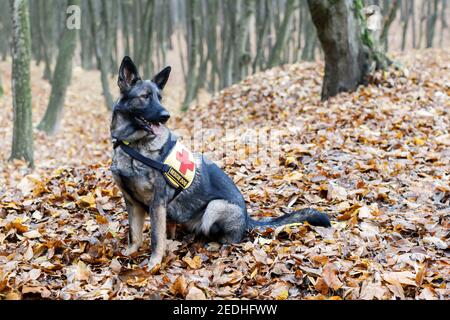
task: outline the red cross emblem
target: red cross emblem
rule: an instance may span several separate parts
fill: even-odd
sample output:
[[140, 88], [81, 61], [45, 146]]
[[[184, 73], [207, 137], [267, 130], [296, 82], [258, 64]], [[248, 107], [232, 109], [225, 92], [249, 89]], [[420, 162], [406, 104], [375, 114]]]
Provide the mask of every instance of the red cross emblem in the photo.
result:
[[176, 157], [178, 161], [180, 161], [181, 164], [179, 170], [184, 176], [186, 174], [187, 170], [193, 171], [194, 169], [194, 163], [189, 160], [189, 153], [185, 150], [183, 149], [181, 153], [179, 152], [177, 152]]

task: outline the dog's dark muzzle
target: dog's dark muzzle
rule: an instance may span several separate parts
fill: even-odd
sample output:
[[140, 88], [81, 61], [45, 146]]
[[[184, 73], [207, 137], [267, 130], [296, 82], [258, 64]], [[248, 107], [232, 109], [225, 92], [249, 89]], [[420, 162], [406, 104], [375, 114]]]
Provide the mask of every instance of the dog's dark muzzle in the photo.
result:
[[144, 113], [140, 115], [135, 115], [135, 122], [142, 128], [148, 132], [157, 135], [160, 131], [161, 125], [163, 125], [169, 120], [170, 116], [169, 112], [164, 109], [156, 111], [152, 110], [152, 112]]
[[164, 109], [161, 105], [156, 105], [154, 104], [149, 107], [144, 109], [140, 112], [135, 112], [134, 114], [136, 118], [140, 118], [146, 120], [147, 122], [154, 123], [159, 123], [164, 124], [170, 119], [170, 115], [168, 111]]
[[158, 122], [165, 124], [170, 118], [170, 113], [165, 110], [161, 112], [159, 116]]

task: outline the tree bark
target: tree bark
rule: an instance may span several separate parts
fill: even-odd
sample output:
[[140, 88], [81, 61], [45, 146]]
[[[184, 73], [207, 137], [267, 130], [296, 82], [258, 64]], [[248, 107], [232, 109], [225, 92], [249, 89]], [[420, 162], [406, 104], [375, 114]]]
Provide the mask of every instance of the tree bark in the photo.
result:
[[307, 61], [313, 61], [315, 57], [315, 50], [317, 38], [317, 33], [313, 23], [310, 16], [309, 12], [306, 12], [305, 15], [305, 41], [304, 46], [302, 52], [301, 59]]
[[[72, 72], [72, 62], [76, 46], [77, 33], [77, 29], [69, 29], [65, 27], [62, 33], [60, 40], [58, 56], [56, 65], [53, 76], [52, 87], [49, 103], [45, 114], [38, 127], [38, 129], [43, 131], [50, 135], [55, 134], [59, 126], [67, 89], [70, 84]], [[67, 7], [80, 4], [80, 0], [69, 0], [67, 3]]]
[[143, 67], [145, 76], [151, 77], [153, 72], [153, 63], [152, 59], [153, 53], [153, 39], [154, 33], [153, 31], [155, 15], [155, 4], [153, 0], [149, 0], [151, 1], [147, 1], [146, 6], [145, 13], [143, 17], [143, 26], [147, 26], [141, 34], [141, 37], [134, 40], [139, 39], [140, 44], [140, 48], [138, 62], [138, 66]]
[[[29, 13], [30, 27], [31, 39], [37, 39], [39, 36], [40, 13], [40, 10], [38, 1], [29, 1]], [[32, 51], [32, 57], [35, 61], [35, 63], [38, 67], [40, 65], [42, 58], [41, 46], [41, 42], [37, 41], [32, 41], [31, 45]]]
[[4, 6], [0, 12], [0, 49], [1, 57], [2, 61], [6, 61], [6, 59], [10, 52], [10, 46], [9, 48], [11, 29], [11, 25], [10, 10], [9, 6]]
[[12, 21], [12, 80], [13, 102], [14, 118], [12, 150], [10, 159], [23, 159], [28, 162], [30, 166], [34, 166], [33, 143], [32, 114], [30, 79], [30, 63], [31, 49], [30, 28], [28, 12], [28, 1], [24, 0], [10, 0]]
[[285, 7], [284, 17], [280, 27], [278, 30], [276, 37], [276, 41], [274, 47], [271, 52], [269, 58], [268, 67], [270, 68], [275, 66], [279, 64], [281, 59], [281, 55], [282, 51], [286, 44], [290, 31], [292, 17], [294, 6], [294, 0], [287, 0]]
[[443, 0], [442, 3], [441, 14], [440, 18], [441, 22], [441, 26], [440, 35], [439, 45], [442, 49], [443, 46], [444, 36], [445, 31], [448, 27], [447, 20], [446, 21], [447, 15], [447, 0]]
[[393, 1], [390, 6], [385, 19], [380, 39], [380, 43], [384, 43], [384, 50], [387, 51], [388, 49], [388, 32], [391, 25], [395, 19], [397, 11], [400, 5], [400, 0], [393, 0]]
[[418, 47], [419, 48], [423, 47], [422, 46], [422, 42], [424, 30], [423, 25], [427, 19], [426, 9], [427, 1], [431, 1], [429, 0], [423, 0], [421, 7], [420, 13], [419, 28]]
[[217, 34], [218, 14], [218, 9], [219, 7], [217, 1], [213, 0], [207, 1], [207, 9], [208, 23], [207, 27], [210, 29], [207, 36], [207, 41], [208, 55], [207, 59], [211, 64], [210, 78], [209, 85], [209, 90], [212, 92], [216, 91], [216, 80], [220, 75], [218, 54], [217, 41]]
[[[91, 30], [92, 44], [94, 48], [97, 65], [97, 69], [100, 70], [101, 81], [103, 93], [105, 100], [105, 104], [108, 110], [112, 110], [113, 101], [109, 86], [109, 77], [108, 79], [109, 71], [109, 64], [108, 55], [104, 52], [109, 52], [112, 48], [112, 42], [108, 39], [106, 39], [106, 34], [107, 33], [103, 32], [103, 38], [97, 24], [97, 19], [95, 13], [95, 9], [94, 5], [93, 0], [89, 0], [88, 3], [91, 16]], [[102, 12], [105, 16], [106, 2], [102, 1]], [[103, 24], [103, 29], [105, 26]]]
[[361, 28], [352, 0], [330, 1], [332, 0], [308, 0], [309, 9], [310, 9], [313, 22], [316, 27], [319, 39], [323, 49], [325, 57], [325, 73], [322, 94], [322, 100], [326, 100], [330, 97], [337, 95], [339, 92], [355, 90], [359, 85], [364, 83], [367, 75], [368, 69], [367, 57], [365, 53], [361, 36]]
[[222, 37], [221, 42], [222, 40], [222, 69], [220, 83], [220, 90], [233, 84], [233, 67], [234, 55], [235, 53], [233, 44], [234, 42], [234, 36], [236, 32], [237, 25], [235, 14], [235, 8], [236, 4], [233, 0], [231, 1], [224, 1], [222, 10], [223, 16], [223, 20], [227, 21], [226, 26], [224, 26], [221, 33]]
[[435, 33], [435, 29], [438, 13], [438, 0], [428, 0], [427, 8], [428, 14], [427, 13], [426, 34], [426, 47], [430, 49], [433, 45], [433, 41]]
[[241, 5], [241, 15], [237, 27], [238, 31], [236, 39], [236, 57], [237, 61], [236, 65], [237, 69], [236, 76], [238, 81], [244, 78], [248, 75], [249, 65], [251, 61], [250, 53], [247, 49], [247, 45], [249, 36], [250, 25], [250, 21], [254, 13], [252, 4], [253, 0], [242, 0]]
[[[254, 73], [258, 70], [262, 69], [264, 62], [265, 46], [267, 39], [267, 37], [269, 30], [269, 0], [264, 0], [264, 5], [262, 10], [264, 14], [260, 14], [257, 23], [256, 29], [258, 33], [257, 40], [256, 51], [256, 55], [254, 59], [252, 68]], [[261, 6], [260, 1], [256, 1], [255, 4], [257, 6]]]
[[412, 28], [412, 33], [411, 35], [412, 39], [412, 43], [413, 49], [416, 49], [417, 45], [416, 40], [417, 40], [416, 33], [416, 24], [415, 5], [415, 0], [408, 0], [412, 2], [410, 4], [411, 8], [411, 12]]
[[122, 31], [123, 37], [125, 41], [125, 55], [131, 56], [132, 55], [130, 43], [130, 33], [129, 28], [130, 30], [129, 21], [129, 13], [131, 10], [131, 3], [125, 1], [121, 1], [122, 24]]
[[[44, 58], [45, 65], [44, 70], [43, 78], [51, 82], [52, 71], [51, 70], [51, 47], [49, 43], [49, 37], [45, 30], [47, 26], [45, 22], [47, 19], [42, 19], [38, 21], [39, 27], [39, 37], [42, 47]], [[39, 6], [41, 6], [42, 11], [46, 16], [52, 8], [48, 6], [48, 0], [39, 0]]]
[[182, 108], [182, 111], [187, 111], [191, 102], [192, 102], [195, 97], [195, 92], [197, 88], [197, 82], [199, 79], [197, 78], [198, 68], [198, 58], [199, 40], [198, 19], [196, 16], [197, 0], [190, 0], [186, 5], [186, 22], [190, 31], [190, 39], [188, 42], [188, 59], [189, 61], [188, 66], [185, 97]]
[[406, 47], [407, 31], [409, 26], [409, 22], [412, 11], [412, 7], [410, 2], [408, 1], [410, 0], [406, 0], [405, 2], [404, 0], [402, 22], [403, 26], [402, 35], [401, 50], [404, 51]]
[[[88, 70], [92, 69], [92, 51], [90, 46], [91, 42], [91, 35], [87, 32], [80, 32], [79, 34], [81, 51], [80, 49], [81, 61], [81, 65], [84, 69]], [[86, 13], [82, 15], [82, 25], [88, 26], [93, 13], [86, 9]], [[87, 0], [83, 0], [82, 7], [88, 7]]]

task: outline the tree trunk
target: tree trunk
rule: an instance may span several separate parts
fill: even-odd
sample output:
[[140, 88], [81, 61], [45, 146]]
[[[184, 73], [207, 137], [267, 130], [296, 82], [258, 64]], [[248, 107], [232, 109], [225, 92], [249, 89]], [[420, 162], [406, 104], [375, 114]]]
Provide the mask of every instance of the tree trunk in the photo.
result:
[[[264, 62], [265, 46], [267, 39], [267, 35], [269, 31], [269, 0], [264, 0], [264, 5], [263, 9], [264, 15], [260, 14], [260, 18], [258, 19], [256, 28], [258, 36], [257, 38], [256, 55], [254, 59], [252, 68], [254, 74], [258, 69], [262, 69]], [[257, 6], [261, 6], [260, 1], [256, 1], [255, 4]]]
[[[59, 49], [57, 61], [53, 76], [51, 93], [49, 103], [45, 114], [38, 127], [39, 130], [43, 130], [50, 135], [56, 133], [61, 119], [61, 114], [63, 109], [67, 88], [70, 84], [72, 72], [72, 61], [76, 46], [77, 33], [77, 29], [70, 29], [65, 27], [60, 38]], [[80, 0], [69, 0], [66, 6], [76, 5], [80, 5]]]
[[[39, 36], [39, 24], [41, 19], [40, 16], [40, 10], [38, 1], [30, 1], [28, 5], [29, 5], [29, 13], [30, 27], [31, 39], [37, 39]], [[36, 65], [39, 66], [41, 62], [42, 58], [41, 51], [41, 42], [37, 41], [32, 41], [31, 45], [32, 51], [32, 57], [35, 61]]]
[[410, 3], [411, 9], [411, 13], [412, 29], [412, 33], [411, 35], [412, 39], [412, 43], [413, 49], [416, 49], [417, 45], [416, 40], [417, 40], [416, 33], [416, 24], [415, 5], [415, 0], [408, 0], [412, 2]]
[[357, 14], [352, 0], [330, 1], [332, 0], [308, 0], [309, 9], [319, 37], [325, 56], [325, 73], [322, 94], [322, 100], [325, 100], [341, 92], [355, 90], [361, 84], [365, 82], [368, 69], [367, 57], [364, 50], [361, 34], [361, 29]]
[[153, 41], [155, 34], [154, 30], [155, 10], [155, 4], [153, 0], [148, 2], [147, 7], [146, 13], [144, 17], [143, 24], [146, 28], [142, 33], [140, 38], [141, 46], [140, 56], [141, 62], [143, 66], [144, 72], [148, 77], [152, 77], [154, 69], [153, 62], [153, 47], [154, 41]]
[[409, 24], [410, 17], [412, 12], [412, 8], [410, 3], [409, 0], [405, 0], [407, 1], [404, 1], [402, 22], [403, 26], [402, 35], [401, 50], [404, 51], [406, 47], [407, 32]]
[[433, 45], [433, 41], [435, 33], [435, 29], [438, 13], [437, 11], [438, 7], [438, 0], [428, 0], [428, 4], [427, 8], [428, 10], [426, 28], [426, 47], [430, 49]]
[[30, 62], [31, 48], [30, 29], [28, 11], [28, 1], [24, 0], [10, 0], [12, 21], [12, 80], [13, 102], [14, 118], [13, 137], [11, 159], [23, 159], [28, 162], [31, 167], [34, 163], [33, 152], [32, 106], [31, 101], [30, 74]]
[[[103, 95], [105, 99], [105, 104], [108, 110], [112, 110], [113, 101], [112, 96], [110, 92], [108, 75], [109, 73], [109, 64], [108, 55], [104, 52], [110, 52], [112, 46], [112, 42], [105, 38], [107, 33], [103, 32], [103, 38], [97, 24], [97, 19], [95, 13], [95, 9], [94, 5], [93, 0], [89, 0], [88, 3], [91, 16], [91, 30], [92, 44], [94, 48], [97, 65], [97, 69], [100, 70]], [[105, 11], [106, 9], [106, 2], [101, 1], [102, 9], [103, 16], [107, 15]], [[107, 47], [111, 44], [110, 48]], [[103, 28], [105, 27], [103, 24]]]
[[447, 20], [446, 22], [447, 14], [447, 0], [443, 0], [442, 2], [441, 15], [440, 19], [441, 21], [441, 25], [440, 36], [439, 45], [442, 49], [443, 46], [444, 36], [445, 31], [448, 27]]
[[395, 19], [397, 11], [400, 5], [400, 0], [393, 0], [393, 1], [390, 6], [386, 16], [381, 35], [380, 39], [380, 43], [385, 43], [384, 50], [385, 51], [389, 50], [388, 45], [388, 32], [390, 27], [392, 23]]
[[216, 80], [220, 75], [217, 43], [217, 34], [218, 14], [218, 5], [217, 1], [213, 0], [207, 2], [207, 7], [208, 25], [204, 27], [211, 28], [207, 36], [207, 41], [208, 55], [207, 60], [211, 62], [211, 71], [209, 85], [209, 90], [213, 93], [216, 89]]
[[190, 39], [188, 43], [188, 57], [189, 61], [188, 66], [185, 97], [182, 108], [182, 111], [187, 111], [191, 102], [192, 102], [195, 97], [195, 92], [197, 88], [197, 82], [199, 79], [197, 78], [198, 60], [199, 39], [198, 24], [198, 19], [196, 16], [197, 3], [198, 4], [197, 0], [190, 0], [186, 5], [186, 21], [190, 30]]
[[117, 33], [119, 22], [119, 5], [118, 0], [113, 0], [111, 7], [111, 15], [110, 13], [111, 18], [110, 31], [111, 32], [110, 36], [111, 46], [110, 57], [110, 61], [109, 65], [111, 76], [114, 77], [117, 72], [117, 66], [122, 57], [118, 57], [118, 52]]
[[305, 41], [304, 46], [302, 52], [301, 59], [307, 61], [313, 61], [315, 57], [315, 50], [317, 38], [317, 33], [313, 23], [310, 16], [309, 12], [306, 12], [305, 15]]
[[[81, 64], [82, 68], [88, 70], [92, 69], [92, 51], [90, 47], [91, 40], [89, 32], [79, 32], [80, 46], [80, 52]], [[82, 15], [82, 22], [83, 26], [88, 26], [92, 15], [93, 14], [86, 9], [86, 13]], [[82, 7], [88, 7], [87, 0], [83, 0]]]
[[125, 42], [125, 55], [131, 56], [132, 55], [130, 43], [130, 33], [129, 28], [130, 30], [129, 21], [129, 13], [131, 10], [131, 3], [123, 1], [121, 1], [121, 6], [122, 6], [121, 10], [122, 16], [122, 32]]
[[[39, 38], [42, 46], [45, 64], [43, 78], [51, 82], [52, 71], [51, 70], [51, 54], [50, 56], [51, 47], [49, 44], [49, 35], [45, 32], [46, 26], [45, 21], [47, 20], [42, 18], [38, 23], [39, 25]], [[50, 9], [52, 8], [48, 6], [48, 0], [39, 0], [39, 6], [41, 6], [42, 12], [47, 15]]]
[[1, 57], [2, 61], [6, 61], [7, 57], [10, 53], [9, 43], [10, 43], [11, 26], [10, 19], [11, 21], [10, 14], [10, 10], [9, 6], [3, 6], [2, 10], [0, 12], [0, 49]]
[[274, 47], [271, 52], [269, 58], [268, 67], [273, 67], [279, 64], [281, 59], [281, 54], [287, 42], [290, 31], [292, 17], [294, 6], [294, 0], [287, 0], [285, 7], [284, 18], [278, 31], [276, 37], [276, 41]]
[[420, 13], [419, 28], [418, 47], [421, 48], [422, 46], [422, 42], [424, 30], [423, 25], [427, 19], [426, 10], [427, 1], [431, 1], [429, 0], [423, 0], [421, 7]]
[[223, 20], [228, 22], [223, 26], [221, 36], [222, 34], [222, 55], [222, 69], [220, 83], [220, 90], [233, 84], [233, 68], [234, 54], [235, 54], [233, 45], [234, 41], [234, 37], [236, 28], [235, 5], [234, 0], [230, 1], [224, 1], [222, 10], [223, 16]]
[[249, 65], [251, 61], [251, 56], [247, 49], [247, 45], [249, 36], [250, 25], [250, 21], [254, 13], [252, 4], [253, 0], [242, 0], [241, 7], [241, 15], [238, 24], [238, 29], [236, 45], [237, 72], [236, 73], [237, 80], [240, 80], [244, 78], [248, 75]]

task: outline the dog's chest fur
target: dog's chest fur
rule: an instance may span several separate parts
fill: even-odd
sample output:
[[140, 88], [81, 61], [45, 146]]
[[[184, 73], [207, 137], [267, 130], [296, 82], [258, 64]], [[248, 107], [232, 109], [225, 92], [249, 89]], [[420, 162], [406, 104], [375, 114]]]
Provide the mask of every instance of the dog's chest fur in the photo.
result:
[[127, 198], [131, 201], [138, 202], [146, 206], [152, 201], [155, 188], [155, 183], [160, 173], [153, 169], [148, 167], [136, 160], [134, 160], [126, 154], [120, 149], [115, 149], [113, 155], [111, 169], [115, 182], [117, 183]]

